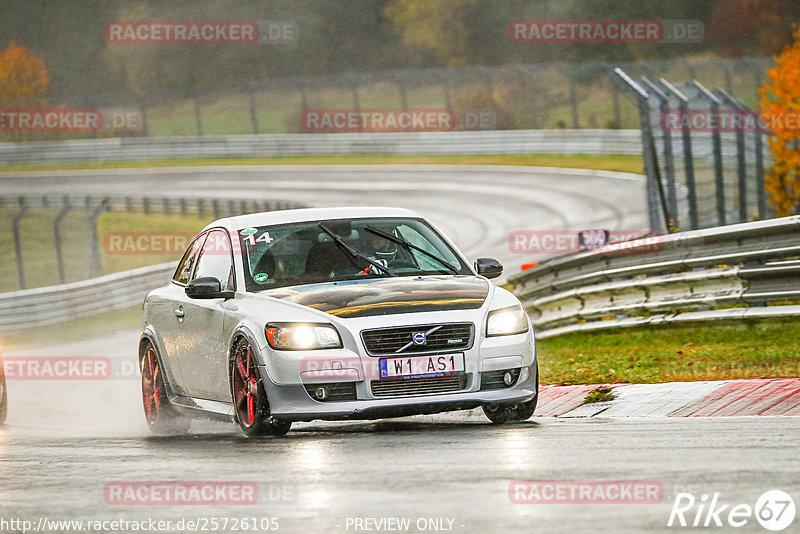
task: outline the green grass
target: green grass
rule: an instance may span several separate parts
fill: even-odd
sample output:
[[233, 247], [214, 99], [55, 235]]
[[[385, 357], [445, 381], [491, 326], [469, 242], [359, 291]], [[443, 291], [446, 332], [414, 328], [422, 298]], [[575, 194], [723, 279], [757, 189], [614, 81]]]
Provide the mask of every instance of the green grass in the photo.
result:
[[91, 162], [79, 163], [51, 164], [24, 164], [0, 165], [0, 172], [84, 169], [143, 168], [177, 166], [245, 165], [309, 165], [366, 164], [450, 164], [473, 165], [511, 165], [557, 167], [639, 173], [643, 173], [643, 161], [640, 156], [620, 155], [554, 155], [550, 154], [520, 155], [507, 154], [485, 155], [419, 155], [377, 155], [335, 155], [235, 158], [175, 159], [140, 161]]
[[701, 324], [683, 326], [643, 327], [604, 332], [568, 334], [538, 341], [538, 355], [542, 384], [637, 383], [646, 383], [753, 378], [800, 377], [800, 325], [795, 321], [772, 321], [768, 322], [752, 322]]

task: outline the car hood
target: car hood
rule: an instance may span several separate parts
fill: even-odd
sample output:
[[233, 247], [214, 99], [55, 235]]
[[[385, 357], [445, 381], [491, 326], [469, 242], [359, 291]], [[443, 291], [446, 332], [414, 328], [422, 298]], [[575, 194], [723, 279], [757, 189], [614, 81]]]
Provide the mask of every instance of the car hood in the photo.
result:
[[258, 294], [296, 303], [343, 318], [351, 318], [393, 314], [470, 309], [481, 308], [489, 293], [490, 283], [484, 278], [468, 275], [450, 275], [446, 276], [400, 277], [323, 283], [279, 288], [264, 291]]

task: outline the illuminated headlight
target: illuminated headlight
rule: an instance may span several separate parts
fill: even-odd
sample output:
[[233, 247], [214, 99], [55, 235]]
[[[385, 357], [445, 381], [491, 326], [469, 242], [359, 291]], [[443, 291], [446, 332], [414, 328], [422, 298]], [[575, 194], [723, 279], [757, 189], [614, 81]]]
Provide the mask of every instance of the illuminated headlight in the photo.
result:
[[488, 314], [486, 337], [507, 335], [523, 333], [528, 331], [528, 323], [526, 315], [521, 305], [517, 305], [492, 311]]
[[307, 350], [341, 348], [342, 344], [338, 331], [332, 325], [307, 323], [271, 323], [266, 325], [265, 332], [268, 343], [273, 349], [282, 350]]

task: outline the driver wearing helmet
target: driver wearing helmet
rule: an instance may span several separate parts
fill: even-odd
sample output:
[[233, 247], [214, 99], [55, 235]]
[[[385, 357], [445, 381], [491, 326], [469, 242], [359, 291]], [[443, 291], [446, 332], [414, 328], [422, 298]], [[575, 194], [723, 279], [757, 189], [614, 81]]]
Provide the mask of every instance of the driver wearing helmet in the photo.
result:
[[[381, 236], [365, 230], [366, 238], [364, 253], [377, 263], [386, 267], [391, 268], [391, 264], [397, 253], [398, 247], [396, 243]], [[374, 266], [370, 265], [361, 272], [364, 274], [383, 274], [380, 270]], [[377, 227], [387, 233], [393, 234], [394, 227]]]

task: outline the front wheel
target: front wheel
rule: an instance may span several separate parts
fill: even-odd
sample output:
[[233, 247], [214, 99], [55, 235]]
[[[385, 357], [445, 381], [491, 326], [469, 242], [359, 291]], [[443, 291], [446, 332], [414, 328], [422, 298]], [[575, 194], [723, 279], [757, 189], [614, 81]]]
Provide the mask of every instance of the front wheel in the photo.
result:
[[276, 419], [271, 414], [263, 383], [252, 347], [246, 339], [240, 339], [234, 347], [231, 368], [231, 376], [232, 394], [236, 419], [240, 427], [248, 437], [277, 436], [284, 435], [290, 430], [291, 422]]
[[493, 423], [498, 424], [520, 422], [527, 420], [533, 415], [536, 407], [538, 396], [529, 401], [520, 403], [508, 403], [486, 404], [482, 406], [485, 415]]
[[188, 432], [191, 421], [187, 418], [177, 413], [170, 403], [167, 395], [160, 360], [152, 343], [147, 343], [141, 363], [142, 385], [142, 397], [145, 416], [148, 426], [153, 433], [158, 435], [181, 434]]

